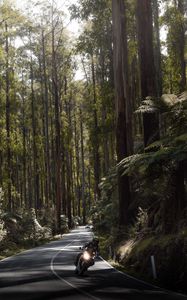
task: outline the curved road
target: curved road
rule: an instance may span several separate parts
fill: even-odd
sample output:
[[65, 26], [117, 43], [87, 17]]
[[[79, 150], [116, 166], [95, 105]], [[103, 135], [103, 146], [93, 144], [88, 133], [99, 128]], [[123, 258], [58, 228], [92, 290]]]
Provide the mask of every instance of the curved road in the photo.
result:
[[35, 248], [4, 260], [0, 262], [0, 299], [22, 300], [32, 299], [45, 300], [58, 300], [62, 299], [77, 300], [84, 300], [88, 299], [99, 300], [109, 299], [142, 300], [178, 300], [187, 299], [187, 296], [176, 294], [171, 292], [167, 292], [137, 280], [127, 275], [117, 271], [100, 258], [96, 260], [95, 266], [91, 267], [85, 276], [81, 277], [75, 276], [74, 271], [74, 261], [76, 256], [79, 251], [79, 247], [92, 238], [92, 232], [82, 226], [68, 234], [64, 235], [62, 240], [52, 242], [44, 246]]

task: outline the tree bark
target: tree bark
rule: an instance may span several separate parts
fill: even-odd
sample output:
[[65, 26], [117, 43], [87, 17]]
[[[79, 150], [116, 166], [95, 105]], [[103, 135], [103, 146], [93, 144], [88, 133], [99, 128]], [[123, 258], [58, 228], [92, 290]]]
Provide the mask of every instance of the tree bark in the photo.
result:
[[8, 183], [7, 194], [8, 200], [8, 204], [7, 206], [10, 213], [12, 210], [12, 204], [11, 181], [11, 158], [10, 139], [10, 93], [10, 85], [9, 66], [9, 49], [8, 30], [8, 26], [6, 22], [5, 22], [6, 42], [5, 48], [6, 54], [6, 124], [7, 144], [7, 165]]
[[[113, 34], [114, 52], [114, 73], [115, 95], [116, 117], [116, 149], [118, 162], [128, 156], [131, 152], [131, 147], [130, 145], [132, 140], [127, 133], [127, 125], [129, 121], [128, 111], [129, 107], [128, 103], [129, 99], [128, 71], [128, 56], [127, 45], [126, 22], [126, 18], [125, 13], [126, 11], [123, 0], [113, 0], [112, 3]], [[119, 207], [119, 225], [124, 226], [129, 224], [130, 218], [128, 210], [131, 197], [129, 179], [127, 175], [123, 176], [119, 171], [118, 176]]]
[[153, 5], [153, 15], [154, 25], [155, 43], [154, 51], [155, 63], [156, 77], [156, 81], [157, 97], [161, 97], [162, 93], [162, 77], [161, 58], [161, 50], [160, 37], [159, 18], [159, 7], [158, 0], [154, 0], [152, 1]]
[[[179, 49], [179, 56], [181, 73], [180, 90], [180, 92], [183, 92], [186, 88], [186, 70], [185, 53], [185, 22], [182, 20], [181, 21], [181, 22], [179, 30], [179, 41], [178, 45]], [[178, 9], [181, 15], [181, 19], [183, 19], [184, 19], [184, 0], [178, 0]]]
[[[24, 91], [22, 91], [22, 95], [20, 95], [22, 102], [22, 127], [23, 145], [23, 179], [23, 198], [24, 204], [27, 209], [29, 208], [27, 192], [27, 167], [26, 150], [26, 131], [25, 118], [26, 120], [25, 111], [25, 98]], [[22, 85], [23, 83], [23, 73], [22, 75]]]
[[94, 163], [94, 169], [95, 187], [95, 201], [97, 201], [99, 199], [100, 195], [99, 185], [100, 181], [100, 159], [99, 150], [98, 131], [98, 121], [96, 105], [97, 105], [96, 85], [95, 71], [93, 55], [92, 54], [91, 60], [92, 58], [91, 65], [92, 74], [93, 90], [93, 103], [94, 107], [93, 111], [94, 125], [93, 147]]
[[77, 124], [76, 117], [74, 114], [74, 136], [75, 142], [74, 140], [75, 145], [75, 149], [76, 163], [76, 190], [77, 208], [77, 215], [80, 217], [81, 214], [80, 209], [81, 196], [80, 189], [80, 166], [79, 149], [79, 140]]
[[[153, 30], [152, 17], [151, 0], [140, 0], [142, 1], [137, 0], [137, 15], [138, 37], [139, 54], [140, 64], [141, 90], [141, 96], [143, 101], [148, 95], [154, 98], [157, 96], [155, 70], [153, 48]], [[144, 113], [143, 117], [144, 139], [144, 143], [145, 147], [150, 143], [154, 141], [159, 139], [159, 122], [157, 113]]]
[[32, 122], [32, 140], [33, 146], [32, 144], [33, 150], [33, 184], [33, 197], [32, 207], [35, 208], [35, 212], [37, 213], [38, 206], [39, 200], [39, 174], [38, 161], [38, 157], [36, 141], [36, 126], [35, 107], [35, 99], [34, 84], [34, 80], [33, 63], [32, 54], [31, 56], [30, 66], [31, 80], [31, 104]]
[[80, 129], [81, 145], [81, 160], [82, 172], [81, 189], [82, 209], [83, 207], [83, 224], [87, 223], [86, 222], [86, 208], [85, 191], [85, 170], [84, 153], [84, 145], [83, 126], [83, 121], [82, 112], [80, 108]]
[[45, 43], [44, 31], [42, 29], [42, 54], [43, 68], [43, 72], [42, 76], [44, 85], [44, 114], [45, 134], [45, 156], [46, 154], [45, 161], [46, 177], [45, 188], [45, 192], [46, 202], [47, 208], [49, 205], [49, 201], [51, 194], [51, 179], [50, 160], [50, 152], [49, 133], [49, 117], [48, 113], [49, 109], [49, 103], [48, 88], [47, 81], [48, 83], [47, 77], [46, 62]]
[[61, 207], [62, 203], [61, 198], [62, 198], [61, 187], [61, 155], [60, 134], [61, 131], [60, 126], [60, 112], [59, 93], [58, 86], [57, 65], [56, 59], [55, 42], [55, 32], [53, 16], [53, 10], [52, 13], [52, 88], [55, 107], [55, 156], [55, 160], [56, 188], [56, 228], [59, 233], [61, 226]]

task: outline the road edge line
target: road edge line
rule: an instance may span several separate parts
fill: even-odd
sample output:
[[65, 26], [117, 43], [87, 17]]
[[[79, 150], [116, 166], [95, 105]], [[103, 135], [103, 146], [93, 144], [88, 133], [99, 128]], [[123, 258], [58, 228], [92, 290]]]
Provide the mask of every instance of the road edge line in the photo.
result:
[[163, 288], [149, 283], [147, 282], [132, 276], [128, 274], [118, 270], [114, 267], [107, 261], [102, 257], [100, 255], [99, 258], [105, 262], [107, 264], [113, 269], [117, 272], [129, 278], [137, 281], [141, 283], [143, 283], [149, 285], [149, 286], [162, 291], [167, 292], [167, 293], [184, 297], [187, 299], [187, 295], [176, 292], [169, 290]]
[[55, 270], [54, 267], [54, 261], [57, 256], [67, 247], [72, 244], [75, 240], [72, 241], [72, 242], [68, 244], [60, 250], [52, 257], [50, 265], [51, 272], [60, 280], [64, 282], [68, 285], [76, 290], [80, 293], [94, 300], [101, 300], [101, 299], [96, 297], [91, 294], [88, 293], [77, 287], [73, 284], [68, 281], [59, 275], [58, 274]]

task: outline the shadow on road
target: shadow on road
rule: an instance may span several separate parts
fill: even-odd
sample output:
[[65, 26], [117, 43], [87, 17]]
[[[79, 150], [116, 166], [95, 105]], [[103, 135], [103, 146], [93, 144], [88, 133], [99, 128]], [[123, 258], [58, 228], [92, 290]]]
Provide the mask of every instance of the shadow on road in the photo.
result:
[[[168, 294], [155, 288], [155, 289], [148, 285], [144, 285], [140, 282], [135, 282], [130, 278], [122, 276], [113, 269], [108, 269], [104, 270], [89, 270], [86, 275], [81, 277], [75, 276], [73, 271], [65, 271], [63, 270], [58, 272], [59, 276], [77, 287], [78, 289], [68, 286], [65, 281], [57, 280], [56, 276], [51, 273], [50, 277], [41, 272], [33, 275], [30, 274], [30, 278], [24, 278], [16, 280], [14, 277], [14, 282], [6, 282], [6, 284], [1, 284], [0, 294], [0, 298], [4, 300], [24, 300], [37, 299], [44, 300], [77, 299], [90, 299], [83, 294], [88, 293], [99, 299], [104, 299], [147, 300], [156, 300], [154, 299], [162, 300], [183, 299], [187, 299], [187, 297], [174, 296], [173, 294]], [[5, 287], [9, 287], [8, 289], [4, 289]]]
[[85, 276], [80, 277], [75, 275], [74, 271], [75, 267], [73, 263], [78, 252], [80, 251], [79, 246], [83, 244], [92, 237], [90, 232], [77, 230], [67, 235], [64, 239], [50, 243], [44, 246], [33, 249], [19, 255], [10, 258], [0, 263], [0, 299], [5, 300], [82, 300], [86, 300], [90, 299], [94, 300], [108, 300], [112, 299], [134, 300], [187, 300], [187, 296], [178, 295], [155, 288], [150, 285], [131, 278], [118, 272], [103, 261], [98, 259], [95, 265], [89, 269]]

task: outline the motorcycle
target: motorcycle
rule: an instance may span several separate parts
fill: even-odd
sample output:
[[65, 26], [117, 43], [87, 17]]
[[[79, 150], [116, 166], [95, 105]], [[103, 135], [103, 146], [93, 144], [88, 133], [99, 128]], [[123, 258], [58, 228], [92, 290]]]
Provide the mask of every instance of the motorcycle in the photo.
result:
[[82, 253], [79, 253], [77, 257], [75, 265], [76, 265], [75, 274], [79, 275], [83, 275], [87, 270], [90, 266], [94, 265], [95, 262], [94, 261], [96, 256], [96, 252], [91, 248], [85, 248]]

